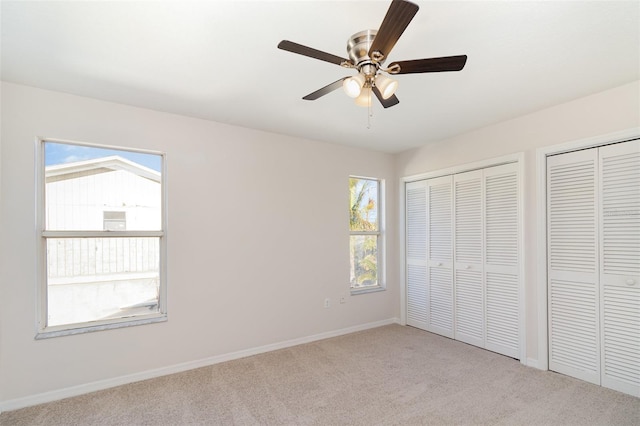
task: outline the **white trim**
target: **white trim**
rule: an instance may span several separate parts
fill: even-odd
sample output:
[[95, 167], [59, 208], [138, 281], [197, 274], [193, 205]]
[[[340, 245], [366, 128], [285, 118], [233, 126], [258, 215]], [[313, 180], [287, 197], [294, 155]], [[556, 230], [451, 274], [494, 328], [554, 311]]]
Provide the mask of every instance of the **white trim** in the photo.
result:
[[352, 287], [349, 293], [353, 296], [359, 295], [362, 294], [372, 293], [384, 291], [386, 290], [386, 287], [379, 285], [375, 286], [356, 287], [358, 288]]
[[398, 250], [399, 254], [398, 262], [399, 261], [400, 282], [400, 325], [407, 325], [407, 294], [406, 289], [407, 285], [406, 270], [407, 268], [406, 261], [406, 188], [407, 182], [401, 179], [399, 183], [398, 200], [398, 222], [399, 226], [398, 231], [399, 239], [397, 240], [399, 244]]
[[266, 345], [214, 356], [198, 360], [190, 361], [136, 373], [50, 391], [29, 396], [4, 401], [0, 401], [0, 412], [14, 410], [26, 407], [76, 396], [113, 387], [181, 372], [237, 359], [317, 341], [388, 325], [400, 323], [398, 318], [390, 318], [388, 319], [359, 325]]
[[525, 266], [527, 257], [527, 245], [525, 229], [525, 205], [526, 201], [525, 196], [526, 181], [525, 164], [525, 156], [523, 152], [517, 153], [518, 177], [518, 240], [520, 243], [519, 252], [519, 268], [518, 272], [519, 276], [518, 290], [519, 294], [519, 322], [520, 354], [520, 362], [525, 365], [525, 359], [528, 364], [527, 353], [527, 333], [526, 320], [527, 316], [526, 291], [525, 285], [526, 279], [526, 270]]
[[542, 370], [547, 370], [544, 368], [540, 368], [540, 366], [537, 359], [531, 358], [527, 358], [526, 361], [526, 366]]
[[51, 230], [45, 231], [40, 232], [40, 236], [47, 238], [125, 238], [148, 237], [162, 238], [164, 235], [164, 231], [160, 230], [144, 231], [138, 231], [134, 230], [128, 231], [105, 231], [99, 230], [93, 231], [89, 230], [85, 231]]
[[537, 222], [537, 292], [538, 296], [537, 305], [538, 327], [538, 369], [548, 370], [549, 359], [548, 354], [548, 339], [547, 278], [547, 221], [546, 216], [547, 204], [546, 171], [547, 167], [546, 160], [548, 156], [584, 149], [616, 143], [640, 137], [640, 126], [628, 129], [579, 140], [575, 140], [553, 146], [538, 148], [536, 152], [536, 196]]
[[401, 182], [410, 182], [429, 179], [444, 176], [476, 170], [520, 161], [524, 158], [522, 153], [512, 154], [465, 164], [451, 167], [445, 169], [413, 175], [401, 178]]
[[350, 283], [350, 294], [355, 295], [364, 294], [387, 290], [386, 261], [386, 180], [381, 178], [361, 177], [353, 175], [349, 175], [349, 180], [353, 179], [373, 181], [377, 183], [377, 211], [378, 231], [353, 231], [349, 228], [349, 241], [354, 236], [377, 236], [377, 284], [363, 287], [352, 287]]
[[[167, 321], [167, 241], [166, 237], [167, 223], [167, 194], [168, 190], [166, 170], [166, 154], [162, 152], [101, 144], [95, 144], [42, 137], [35, 137], [35, 207], [35, 225], [37, 247], [36, 262], [36, 300], [35, 340], [96, 331]], [[53, 326], [47, 326], [47, 273], [46, 242], [48, 238], [75, 238], [77, 237], [102, 238], [125, 237], [153, 237], [159, 239], [159, 274], [160, 282], [158, 300], [158, 312], [136, 316]], [[112, 168], [127, 169], [143, 177], [160, 182], [161, 188], [161, 229], [152, 231], [55, 231], [45, 230], [45, 204], [46, 180], [50, 175], [57, 176], [68, 172], [85, 170], [96, 165]], [[114, 156], [47, 167], [45, 163], [45, 145], [47, 143], [64, 144], [155, 155], [161, 157], [161, 173], [118, 156]]]
[[152, 314], [146, 314], [138, 316], [116, 318], [114, 319], [96, 321], [62, 325], [58, 326], [50, 326], [36, 334], [35, 339], [38, 340], [80, 334], [84, 333], [114, 329], [119, 328], [136, 326], [161, 322], [166, 322], [168, 318], [166, 313], [154, 313]]

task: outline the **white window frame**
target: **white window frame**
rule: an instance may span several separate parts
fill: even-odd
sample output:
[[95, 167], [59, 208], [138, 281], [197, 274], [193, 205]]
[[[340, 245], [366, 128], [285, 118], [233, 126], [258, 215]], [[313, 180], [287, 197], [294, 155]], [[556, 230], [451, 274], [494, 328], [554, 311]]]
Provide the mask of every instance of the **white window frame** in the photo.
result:
[[350, 287], [350, 294], [353, 295], [382, 291], [386, 290], [385, 239], [385, 203], [384, 199], [385, 193], [385, 180], [380, 178], [350, 175], [348, 179], [356, 179], [376, 181], [378, 184], [377, 189], [377, 207], [378, 231], [352, 231], [349, 224], [349, 247], [352, 236], [365, 235], [377, 235], [377, 285], [361, 287]]
[[[42, 137], [36, 139], [36, 218], [37, 258], [37, 281], [36, 294], [37, 298], [36, 321], [36, 340], [62, 336], [161, 322], [167, 321], [167, 214], [166, 155], [162, 152], [110, 145], [89, 143]], [[46, 182], [45, 169], [45, 142], [65, 144], [94, 148], [111, 149], [137, 153], [157, 155], [161, 157], [161, 229], [156, 231], [109, 231], [103, 230], [81, 231], [54, 231], [45, 229], [45, 186]], [[52, 238], [79, 238], [77, 237], [96, 238], [139, 237], [154, 237], [159, 239], [159, 278], [158, 311], [132, 317], [124, 317], [52, 326], [47, 326], [48, 294], [47, 271], [47, 239]]]

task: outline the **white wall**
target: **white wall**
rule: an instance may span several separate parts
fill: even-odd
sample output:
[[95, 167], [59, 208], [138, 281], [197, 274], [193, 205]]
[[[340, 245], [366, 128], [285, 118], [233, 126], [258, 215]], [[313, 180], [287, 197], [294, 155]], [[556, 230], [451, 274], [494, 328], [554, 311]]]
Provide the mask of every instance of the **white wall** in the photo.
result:
[[[272, 344], [391, 320], [400, 316], [397, 255], [397, 183], [392, 155], [278, 135], [11, 84], [2, 83], [2, 140], [0, 232], [0, 411], [91, 389], [90, 383], [114, 383], [115, 379]], [[168, 205], [168, 322], [34, 341], [36, 311], [36, 259], [34, 157], [36, 136], [162, 151], [167, 153]], [[349, 297], [348, 214], [348, 176], [352, 174], [387, 179], [387, 230], [388, 236], [387, 291]], [[332, 298], [331, 308], [323, 308], [324, 297]], [[337, 303], [345, 295], [346, 304]]]
[[[2, 135], [0, 174], [0, 407], [13, 408], [23, 404], [89, 389], [91, 383], [109, 383], [109, 380], [276, 343], [399, 317], [400, 312], [397, 231], [397, 178], [429, 172], [518, 152], [525, 152], [525, 207], [527, 355], [534, 364], [538, 357], [537, 286], [544, 282], [536, 277], [536, 148], [601, 135], [640, 126], [640, 83], [636, 82], [414, 150], [393, 156], [262, 132], [4, 83], [2, 87]], [[169, 196], [169, 321], [165, 323], [35, 341], [35, 253], [34, 140], [38, 136], [167, 151]], [[388, 291], [350, 297], [343, 306], [335, 302], [348, 292], [347, 176], [351, 174], [387, 178], [388, 265], [387, 270]], [[321, 307], [326, 296], [334, 300], [331, 309]]]
[[520, 152], [524, 152], [525, 170], [524, 182], [525, 194], [525, 265], [526, 339], [527, 363], [535, 366], [540, 358], [538, 343], [537, 291], [540, 285], [546, 285], [545, 279], [537, 276], [536, 238], [537, 234], [536, 198], [536, 148], [599, 136], [640, 127], [640, 81], [632, 83], [520, 117], [400, 154], [396, 159], [396, 168], [400, 178], [439, 170]]

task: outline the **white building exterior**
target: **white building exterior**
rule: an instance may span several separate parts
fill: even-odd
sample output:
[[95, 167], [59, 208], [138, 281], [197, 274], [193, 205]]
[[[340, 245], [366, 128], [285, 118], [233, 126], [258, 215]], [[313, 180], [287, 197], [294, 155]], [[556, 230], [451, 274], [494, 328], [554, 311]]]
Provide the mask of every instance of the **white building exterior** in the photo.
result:
[[[138, 309], [157, 309], [159, 267], [159, 239], [143, 237], [110, 237], [106, 238], [48, 238], [47, 243], [48, 306], [48, 325], [67, 324], [95, 320], [115, 315], [122, 316], [123, 312], [134, 313]], [[45, 167], [45, 230], [89, 231], [161, 230], [161, 177], [160, 173], [118, 156], [113, 156], [84, 161]]]

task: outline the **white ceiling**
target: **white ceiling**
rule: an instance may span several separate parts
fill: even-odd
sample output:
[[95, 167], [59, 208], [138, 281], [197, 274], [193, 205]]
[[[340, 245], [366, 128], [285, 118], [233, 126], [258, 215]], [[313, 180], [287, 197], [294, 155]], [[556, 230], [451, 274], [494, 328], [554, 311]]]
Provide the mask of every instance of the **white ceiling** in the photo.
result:
[[300, 98], [354, 71], [275, 48], [283, 38], [346, 58], [348, 36], [362, 30], [379, 28], [390, 1], [249, 1], [97, 2], [89, 1], [41, 2], [1, 1], [1, 66], [2, 80], [241, 126], [394, 153], [412, 148], [640, 79], [640, 1], [541, 1], [535, 2], [441, 1], [419, 1], [420, 10], [391, 53], [388, 61], [468, 54], [467, 66], [460, 72], [400, 75], [397, 95], [401, 103], [385, 110], [376, 102], [368, 128], [367, 109], [358, 107], [340, 89], [312, 102]]

